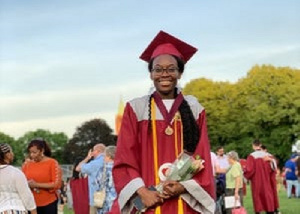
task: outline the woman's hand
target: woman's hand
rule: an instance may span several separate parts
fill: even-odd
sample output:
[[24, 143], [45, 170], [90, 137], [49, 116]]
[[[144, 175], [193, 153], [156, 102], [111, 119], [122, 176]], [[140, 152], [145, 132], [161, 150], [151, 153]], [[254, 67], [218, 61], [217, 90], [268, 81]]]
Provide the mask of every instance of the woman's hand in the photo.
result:
[[33, 180], [28, 180], [28, 184], [30, 188], [34, 188], [38, 187], [36, 182]]
[[236, 191], [234, 195], [235, 201], [239, 200], [239, 195]]
[[169, 198], [178, 196], [186, 191], [183, 185], [176, 181], [165, 181], [163, 185], [163, 195], [164, 199], [168, 199]]
[[153, 207], [159, 205], [163, 203], [163, 199], [161, 194], [159, 192], [150, 190], [145, 187], [142, 187], [137, 190], [137, 194], [139, 195], [141, 199], [143, 204], [148, 208]]
[[269, 155], [267, 155], [263, 157], [263, 160], [266, 161], [272, 161], [274, 159]]

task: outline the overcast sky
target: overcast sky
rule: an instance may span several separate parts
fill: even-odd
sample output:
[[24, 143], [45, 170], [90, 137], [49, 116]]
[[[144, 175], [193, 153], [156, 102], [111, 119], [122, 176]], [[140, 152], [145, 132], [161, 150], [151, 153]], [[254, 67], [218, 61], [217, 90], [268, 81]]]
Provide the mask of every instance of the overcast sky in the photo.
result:
[[103, 118], [113, 130], [114, 121], [120, 99], [127, 101], [135, 97], [145, 95], [152, 85], [147, 70], [147, 64], [139, 59], [140, 54], [159, 31], [163, 30], [197, 47], [199, 50], [188, 63], [179, 85], [183, 86], [192, 79], [203, 77], [218, 81], [226, 81], [235, 82], [246, 75], [254, 64], [271, 64], [275, 66], [288, 66], [300, 69], [300, 0], [252, 0], [204, 1], [154, 0], [150, 1], [134, 0], [43, 0], [0, 0], [0, 131], [17, 138], [30, 131], [42, 128], [54, 132], [64, 132], [71, 138], [77, 126], [94, 118]]

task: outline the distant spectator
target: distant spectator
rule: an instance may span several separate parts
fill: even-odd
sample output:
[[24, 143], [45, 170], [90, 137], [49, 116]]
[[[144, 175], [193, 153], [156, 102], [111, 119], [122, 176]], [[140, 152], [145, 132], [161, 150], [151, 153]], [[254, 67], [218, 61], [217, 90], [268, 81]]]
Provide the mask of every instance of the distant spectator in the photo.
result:
[[217, 148], [216, 153], [218, 161], [219, 164], [221, 169], [225, 169], [226, 170], [228, 169], [230, 165], [228, 161], [227, 154], [226, 156], [224, 148], [225, 147], [221, 146]]
[[217, 157], [218, 166], [216, 172], [217, 172], [217, 176], [220, 181], [221, 179], [224, 184], [226, 183], [226, 172], [230, 165], [229, 164], [228, 159], [225, 153], [224, 147], [223, 146], [219, 146], [216, 151]]
[[77, 157], [73, 164], [73, 169], [72, 176], [69, 183], [71, 192], [71, 197], [70, 197], [72, 204], [73, 212], [76, 214], [89, 214], [90, 207], [89, 206], [89, 194], [88, 179], [86, 175], [84, 175], [80, 172], [76, 171], [76, 168], [83, 158]]
[[66, 189], [67, 205], [68, 209], [73, 209], [73, 201], [72, 194], [71, 190], [70, 183], [71, 178], [69, 176], [66, 181]]
[[[281, 177], [280, 176], [280, 170], [278, 167], [278, 161], [275, 156], [268, 152], [266, 145], [261, 145], [261, 150], [265, 152], [267, 154], [264, 158], [265, 161], [270, 161], [271, 166], [272, 170], [276, 171], [276, 174], [272, 174], [271, 179], [271, 183], [273, 190], [274, 188], [277, 190], [277, 194], [278, 194], [280, 188]], [[275, 213], [280, 213], [279, 210], [279, 208], [278, 195], [274, 198], [275, 200], [275, 204], [278, 204], [278, 206]]]
[[97, 209], [94, 205], [93, 197], [94, 193], [97, 189], [97, 185], [95, 181], [98, 173], [103, 171], [104, 163], [104, 157], [105, 145], [103, 144], [96, 144], [93, 148], [93, 150], [90, 150], [87, 155], [86, 158], [81, 161], [76, 168], [76, 171], [88, 175], [89, 198], [90, 212], [90, 214], [95, 214], [97, 213]]
[[296, 154], [292, 154], [294, 155], [291, 155], [290, 159], [286, 161], [285, 166], [285, 176], [287, 187], [287, 197], [290, 198], [291, 198], [292, 192], [292, 188], [294, 185], [295, 189], [295, 196], [298, 197], [299, 197], [299, 189], [297, 173], [297, 169], [296, 162], [298, 158], [298, 155]]
[[58, 163], [55, 159], [51, 158], [51, 150], [45, 140], [39, 139], [35, 139], [30, 142], [27, 148], [31, 161], [24, 163], [22, 169], [27, 178], [29, 185], [33, 193], [37, 207], [37, 214], [46, 214], [50, 213], [53, 214], [57, 214], [58, 208], [58, 203], [56, 192], [59, 188], [60, 189], [62, 177], [62, 171]]
[[[230, 166], [227, 172], [226, 173], [226, 196], [234, 196], [234, 197], [236, 201], [240, 200], [241, 205], [243, 205], [243, 189], [242, 191], [243, 185], [243, 171], [240, 163], [239, 162], [239, 157], [236, 151], [230, 151], [227, 155]], [[231, 209], [226, 209], [226, 214], [231, 214]]]
[[267, 152], [268, 152], [267, 147], [265, 145], [261, 145], [261, 147], [262, 151]]
[[25, 176], [19, 169], [9, 165], [13, 162], [14, 156], [12, 149], [8, 144], [4, 143], [0, 143], [0, 213], [6, 214], [15, 213], [27, 213], [28, 210], [33, 214], [37, 214], [36, 209], [36, 205], [32, 194], [27, 184], [27, 181]]
[[296, 163], [297, 169], [298, 184], [298, 196], [300, 196], [300, 158], [299, 155]]
[[272, 166], [272, 162], [264, 160], [269, 154], [261, 150], [261, 142], [258, 140], [254, 140], [252, 144], [253, 152], [247, 157], [246, 166], [244, 173], [244, 175], [251, 183], [252, 197], [253, 205], [255, 213], [259, 213], [263, 211], [272, 214], [279, 208], [276, 186], [274, 182], [276, 174], [276, 170]]
[[116, 148], [115, 146], [107, 146], [105, 150], [105, 168], [104, 173], [105, 171], [105, 177], [101, 177], [104, 175], [100, 173], [97, 177], [97, 183], [99, 184], [99, 188], [105, 188], [105, 192], [106, 192], [104, 204], [103, 208], [99, 209], [98, 209], [97, 213], [99, 214], [103, 214], [107, 213], [110, 209], [112, 205], [114, 200], [116, 199], [117, 195], [114, 185], [112, 174], [112, 169], [113, 167], [115, 154]]
[[72, 177], [70, 178], [75, 179], [77, 179], [83, 177], [85, 176], [79, 171], [79, 173], [76, 169], [76, 168], [79, 164], [81, 162], [82, 158], [78, 158], [74, 161], [72, 169]]

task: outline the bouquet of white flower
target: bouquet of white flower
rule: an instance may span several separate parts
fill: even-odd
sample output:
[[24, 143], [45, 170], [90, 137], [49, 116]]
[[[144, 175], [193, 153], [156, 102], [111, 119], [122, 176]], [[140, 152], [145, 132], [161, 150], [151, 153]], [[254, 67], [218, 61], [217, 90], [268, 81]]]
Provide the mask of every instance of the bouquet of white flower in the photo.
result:
[[[149, 188], [149, 189], [160, 192], [161, 194], [163, 191], [163, 182], [168, 180], [179, 181], [185, 181], [191, 179], [196, 173], [200, 171], [202, 164], [205, 161], [201, 159], [200, 155], [196, 155], [195, 158], [184, 152], [183, 151], [173, 163], [167, 163], [161, 166], [158, 173], [160, 178], [162, 182], [157, 185], [158, 186], [153, 187], [153, 186]], [[139, 212], [140, 213], [146, 211], [147, 208], [142, 204], [141, 199], [138, 195], [134, 200], [134, 205]]]
[[188, 153], [182, 152], [178, 157], [173, 163], [169, 165], [163, 176], [161, 170], [159, 173], [161, 178], [163, 178], [161, 183], [156, 186], [155, 189], [161, 193], [162, 193], [163, 189], [163, 181], [171, 180], [176, 181], [185, 181], [191, 179], [200, 169], [200, 167], [203, 162], [203, 160], [201, 160], [200, 155], [196, 155], [194, 159], [194, 157], [187, 154]]

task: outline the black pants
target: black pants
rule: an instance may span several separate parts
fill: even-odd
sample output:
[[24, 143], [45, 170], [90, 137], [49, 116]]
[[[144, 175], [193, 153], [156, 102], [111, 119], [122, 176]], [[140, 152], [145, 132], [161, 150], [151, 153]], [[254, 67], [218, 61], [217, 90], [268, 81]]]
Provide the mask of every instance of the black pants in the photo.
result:
[[[58, 200], [55, 200], [55, 201], [45, 206], [41, 206], [37, 207], [37, 214], [58, 214], [58, 210], [57, 203], [58, 205]], [[30, 212], [28, 213], [30, 214]]]

